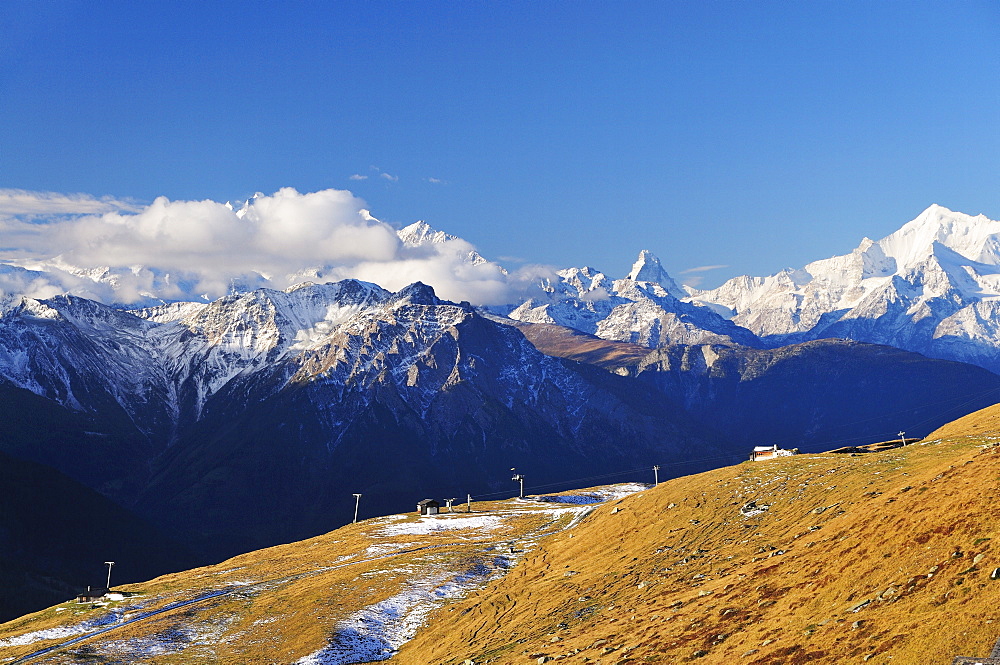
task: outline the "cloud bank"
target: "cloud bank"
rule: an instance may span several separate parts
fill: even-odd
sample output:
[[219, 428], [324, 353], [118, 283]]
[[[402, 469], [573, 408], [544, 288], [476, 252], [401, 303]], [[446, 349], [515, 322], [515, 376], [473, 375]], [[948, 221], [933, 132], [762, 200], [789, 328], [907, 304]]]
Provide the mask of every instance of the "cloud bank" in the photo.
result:
[[35, 192], [17, 189], [0, 189], [0, 219], [12, 216], [27, 218], [46, 216], [104, 213], [119, 210], [135, 211], [140, 208], [133, 202], [114, 199], [110, 197], [98, 198], [85, 194], [71, 194], [48, 192]]
[[259, 287], [283, 289], [303, 281], [332, 281], [351, 277], [373, 282], [395, 291], [417, 280], [431, 284], [442, 298], [485, 304], [509, 303], [531, 287], [533, 274], [508, 274], [493, 262], [470, 259], [475, 247], [458, 237], [415, 245], [403, 243], [395, 229], [368, 214], [364, 202], [348, 191], [331, 189], [303, 194], [289, 187], [270, 195], [258, 195], [241, 208], [213, 201], [172, 201], [161, 196], [147, 206], [87, 196], [0, 190], [0, 290], [9, 296], [49, 297], [66, 292], [110, 303], [214, 299], [232, 292]]

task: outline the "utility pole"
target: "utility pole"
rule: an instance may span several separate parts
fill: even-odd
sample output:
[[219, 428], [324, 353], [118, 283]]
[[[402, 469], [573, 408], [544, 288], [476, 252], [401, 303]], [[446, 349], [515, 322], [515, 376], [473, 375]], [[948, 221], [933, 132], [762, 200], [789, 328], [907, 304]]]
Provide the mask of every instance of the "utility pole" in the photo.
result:
[[660, 468], [660, 466], [659, 465], [655, 465], [651, 468], [654, 472], [654, 487], [659, 485], [658, 484], [658, 472]]
[[358, 512], [360, 497], [363, 495], [359, 493], [354, 493], [353, 495], [356, 499], [356, 503], [353, 523], [357, 523], [358, 519]]
[[898, 433], [898, 437], [899, 435], [901, 439], [901, 443], [904, 447], [906, 445], [905, 434], [905, 432], [901, 431]]
[[467, 513], [471, 513], [471, 494], [467, 494]]
[[106, 588], [107, 588], [109, 592], [111, 588], [110, 584], [111, 574], [111, 569], [115, 562], [113, 561], [107, 561], [103, 563], [105, 563], [108, 567], [107, 584]]
[[455, 498], [446, 498], [444, 500], [449, 513], [453, 512], [452, 504], [457, 499]]
[[[520, 492], [519, 497], [524, 499], [524, 475], [515, 473], [513, 477], [512, 476], [512, 481], [519, 482], [520, 486]], [[516, 469], [512, 467], [511, 471], [515, 471]]]

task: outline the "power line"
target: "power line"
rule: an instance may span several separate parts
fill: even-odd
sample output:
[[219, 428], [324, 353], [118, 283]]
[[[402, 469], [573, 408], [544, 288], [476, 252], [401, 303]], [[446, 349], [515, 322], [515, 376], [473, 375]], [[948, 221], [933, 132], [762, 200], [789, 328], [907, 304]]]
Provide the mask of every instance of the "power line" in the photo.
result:
[[[524, 488], [527, 490], [538, 490], [563, 485], [610, 478], [618, 476], [648, 472], [649, 466], [630, 469], [585, 477], [573, 478]], [[739, 457], [736, 453], [726, 455], [693, 459], [657, 465], [661, 468], [681, 466], [697, 463], [730, 460]], [[510, 491], [499, 491], [490, 493], [471, 495], [471, 498], [484, 499], [492, 497], [509, 495]]]
[[[909, 423], [908, 429], [919, 431], [920, 427], [934, 421], [939, 420], [950, 412], [962, 409], [988, 394], [1000, 392], [1000, 388], [994, 388], [983, 391], [975, 392], [914, 406], [880, 415], [832, 425], [828, 429], [835, 430], [873, 421], [882, 420], [900, 414], [908, 414], [914, 411], [921, 411], [931, 407], [961, 399], [964, 401], [934, 412], [931, 416], [916, 423]], [[811, 442], [810, 447], [825, 447], [842, 446], [861, 441], [870, 442], [873, 437], [884, 437], [884, 441], [892, 439], [894, 432], [886, 430], [884, 434], [875, 433], [848, 437], [838, 437]], [[768, 438], [772, 443], [782, 444], [792, 441], [801, 441], [803, 437], [798, 434], [789, 436]]]

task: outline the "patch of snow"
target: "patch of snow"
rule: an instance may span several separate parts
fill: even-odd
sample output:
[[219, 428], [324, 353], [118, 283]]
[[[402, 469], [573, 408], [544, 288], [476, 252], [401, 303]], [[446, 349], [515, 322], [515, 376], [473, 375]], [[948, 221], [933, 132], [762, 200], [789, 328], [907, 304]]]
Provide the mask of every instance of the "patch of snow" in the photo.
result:
[[93, 629], [107, 626], [124, 620], [124, 610], [116, 609], [104, 615], [74, 625], [60, 626], [39, 630], [0, 640], [0, 647], [24, 646], [41, 641], [63, 639], [88, 632]]
[[552, 503], [573, 504], [577, 505], [598, 503], [621, 498], [650, 488], [650, 486], [642, 483], [622, 483], [595, 488], [584, 493], [576, 494], [546, 495], [534, 497], [528, 500], [534, 500]]
[[400, 550], [415, 546], [415, 543], [377, 543], [369, 546], [362, 554], [362, 558], [372, 558], [389, 555], [396, 553]]
[[345, 665], [386, 660], [392, 657], [401, 645], [413, 638], [430, 613], [447, 599], [458, 597], [492, 579], [495, 571], [483, 563], [465, 572], [439, 574], [413, 581], [401, 592], [385, 600], [367, 607], [339, 623], [329, 645], [297, 661], [295, 665]]
[[590, 504], [604, 502], [606, 498], [588, 494], [582, 494], [578, 495], [551, 495], [539, 496], [537, 500], [551, 503], [572, 504]]
[[441, 531], [452, 530], [477, 529], [483, 531], [493, 530], [500, 526], [503, 521], [503, 517], [498, 515], [482, 515], [460, 516], [463, 514], [457, 513], [452, 516], [448, 515], [426, 516], [421, 518], [417, 521], [386, 526], [378, 535], [385, 537], [405, 535], [426, 535]]

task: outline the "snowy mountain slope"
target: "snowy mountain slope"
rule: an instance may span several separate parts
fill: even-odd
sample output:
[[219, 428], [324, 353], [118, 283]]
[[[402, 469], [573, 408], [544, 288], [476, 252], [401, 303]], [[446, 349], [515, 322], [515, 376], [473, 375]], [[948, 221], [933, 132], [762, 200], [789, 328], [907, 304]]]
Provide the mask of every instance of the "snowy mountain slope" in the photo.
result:
[[1000, 221], [959, 213], [934, 205], [892, 234], [876, 242], [866, 238], [849, 254], [813, 262], [799, 270], [786, 270], [768, 277], [738, 277], [711, 291], [692, 291], [690, 301], [728, 309], [734, 322], [749, 329], [772, 344], [830, 337], [840, 337], [891, 345], [937, 357], [975, 363], [994, 371], [1000, 371], [1000, 319], [997, 315], [1000, 298]]
[[547, 323], [570, 327], [604, 339], [632, 343], [654, 348], [668, 344], [689, 343], [734, 343], [754, 346], [760, 343], [753, 334], [725, 319], [708, 307], [682, 301], [687, 295], [665, 271], [657, 258], [648, 251], [643, 249], [627, 277], [612, 281], [603, 273], [589, 267], [558, 270], [558, 281], [544, 280], [542, 290], [547, 296], [530, 299], [518, 305], [496, 310], [515, 320], [530, 323]]
[[[139, 443], [130, 443], [127, 471], [84, 452], [92, 447], [84, 434], [80, 451], [57, 446], [43, 450], [19, 439], [17, 453], [45, 462], [93, 486], [117, 488], [114, 496], [157, 523], [195, 534], [218, 555], [317, 532], [345, 519], [330, 483], [376, 491], [372, 503], [388, 510], [407, 506], [426, 482], [457, 493], [509, 486], [505, 470], [517, 465], [541, 480], [602, 472], [609, 454], [623, 466], [645, 465], [648, 459], [695, 459], [719, 454], [719, 449], [690, 423], [681, 409], [661, 395], [646, 395], [639, 384], [595, 368], [542, 355], [513, 327], [486, 319], [469, 305], [441, 301], [431, 288], [418, 282], [393, 294], [371, 283], [346, 280], [338, 283], [304, 285], [284, 291], [261, 289], [207, 303], [177, 303], [129, 312], [72, 296], [12, 302], [0, 317], [0, 383], [35, 394], [70, 413], [82, 413], [99, 433], [103, 421], [122, 422]], [[0, 429], [0, 449], [11, 451]]]
[[74, 410], [95, 413], [119, 406], [134, 419], [139, 427], [147, 432], [169, 430], [175, 409], [176, 393], [158, 360], [158, 350], [152, 341], [154, 325], [135, 316], [95, 302], [72, 296], [58, 296], [48, 300], [22, 299], [6, 308], [0, 317], [0, 378], [10, 385], [30, 391]]
[[[363, 312], [308, 349], [278, 359], [259, 371], [239, 374], [206, 401], [201, 416], [156, 463], [154, 477], [139, 503], [147, 514], [164, 515], [168, 525], [210, 543], [222, 554], [311, 533], [351, 518], [342, 492], [362, 492], [374, 511], [405, 507], [430, 487], [451, 496], [510, 488], [509, 469], [514, 466], [539, 482], [559, 481], [568, 473], [584, 475], [606, 472], [609, 458], [615, 466], [645, 466], [647, 459], [693, 460], [721, 453], [719, 447], [692, 426], [679, 407], [635, 382], [600, 370], [540, 354], [515, 328], [487, 320], [470, 307], [439, 301], [427, 286], [418, 285], [397, 294], [384, 306]], [[197, 507], [214, 505], [219, 518], [206, 523]]]
[[155, 439], [170, 439], [180, 421], [198, 418], [204, 401], [237, 375], [251, 373], [287, 354], [295, 354], [319, 342], [341, 325], [370, 308], [384, 306], [392, 300], [392, 294], [374, 285], [351, 280], [327, 285], [303, 285], [287, 293], [263, 289], [221, 299], [210, 304], [180, 303], [128, 312], [70, 295], [44, 300], [24, 298], [8, 307], [0, 318], [0, 376], [13, 385], [51, 399], [72, 409], [98, 411], [109, 399], [131, 415], [139, 428]]
[[484, 264], [489, 261], [482, 256], [466, 241], [456, 236], [434, 229], [424, 221], [418, 221], [399, 230], [397, 235], [406, 247], [414, 248], [426, 245], [452, 245], [458, 253], [464, 254], [466, 261], [474, 265]]

